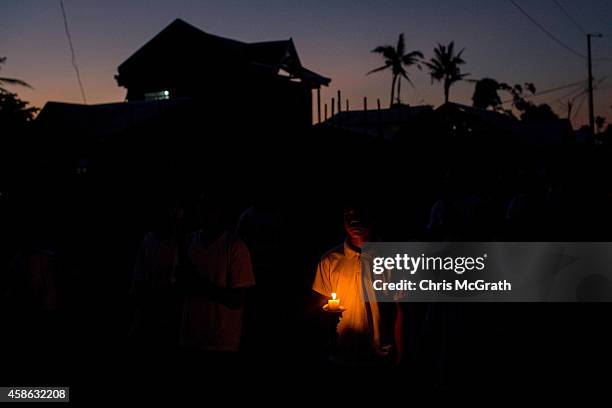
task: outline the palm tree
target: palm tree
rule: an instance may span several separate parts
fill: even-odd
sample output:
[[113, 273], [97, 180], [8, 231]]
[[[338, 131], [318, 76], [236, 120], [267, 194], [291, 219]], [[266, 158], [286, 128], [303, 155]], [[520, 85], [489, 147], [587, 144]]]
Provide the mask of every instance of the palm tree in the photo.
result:
[[461, 56], [465, 49], [465, 48], [455, 54], [453, 40], [446, 46], [439, 44], [434, 50], [434, 56], [429, 62], [425, 62], [425, 65], [429, 68], [432, 81], [443, 81], [444, 85], [444, 89], [445, 103], [448, 103], [449, 99], [450, 88], [454, 83], [462, 80], [470, 74], [461, 74], [461, 65], [465, 64], [465, 62]]
[[406, 72], [406, 68], [415, 65], [420, 69], [419, 61], [423, 58], [423, 54], [419, 51], [412, 51], [406, 54], [405, 50], [404, 33], [399, 35], [398, 43], [396, 47], [389, 45], [379, 46], [372, 50], [373, 53], [381, 54], [385, 60], [384, 65], [369, 72], [368, 75], [372, 73], [382, 71], [391, 68], [392, 74], [391, 96], [390, 101], [390, 108], [393, 104], [397, 82], [397, 103], [401, 102], [400, 96], [401, 92], [401, 77], [405, 78], [412, 86], [412, 83]]
[[[3, 92], [8, 93], [8, 90], [7, 90], [1, 86], [4, 85], [17, 85], [26, 87], [31, 88], [29, 84], [24, 81], [18, 79], [12, 78], [0, 77], [0, 92]], [[1, 65], [5, 63], [6, 59], [6, 57], [0, 57], [0, 71], [1, 69]]]

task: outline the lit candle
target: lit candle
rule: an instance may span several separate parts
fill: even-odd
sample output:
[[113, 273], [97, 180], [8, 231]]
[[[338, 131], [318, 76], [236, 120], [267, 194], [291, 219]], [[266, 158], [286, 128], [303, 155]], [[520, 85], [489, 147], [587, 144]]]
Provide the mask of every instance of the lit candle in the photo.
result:
[[328, 300], [328, 310], [332, 311], [333, 310], [338, 310], [340, 306], [340, 299], [337, 299], [337, 297], [336, 293], [331, 293], [332, 298]]

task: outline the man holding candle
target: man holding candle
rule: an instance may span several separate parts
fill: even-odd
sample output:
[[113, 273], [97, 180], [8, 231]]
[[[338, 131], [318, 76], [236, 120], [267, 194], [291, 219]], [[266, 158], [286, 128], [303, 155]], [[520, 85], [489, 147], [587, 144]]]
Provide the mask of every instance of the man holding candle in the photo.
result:
[[[364, 209], [353, 206], [344, 209], [344, 227], [348, 237], [343, 244], [332, 249], [324, 255], [318, 265], [312, 288], [317, 295], [320, 306], [327, 304], [326, 310], [334, 309], [337, 303], [341, 316], [337, 326], [337, 349], [333, 360], [343, 363], [352, 364], [371, 364], [382, 363], [392, 356], [397, 364], [402, 357], [402, 325], [403, 315], [400, 308], [396, 306], [393, 336], [385, 337], [381, 317], [381, 306], [376, 301], [375, 296], [368, 296], [368, 303], [364, 299], [361, 266], [361, 247], [372, 238], [372, 224], [368, 212]], [[395, 353], [391, 354], [391, 343], [396, 343]], [[394, 336], [394, 341], [386, 339]]]

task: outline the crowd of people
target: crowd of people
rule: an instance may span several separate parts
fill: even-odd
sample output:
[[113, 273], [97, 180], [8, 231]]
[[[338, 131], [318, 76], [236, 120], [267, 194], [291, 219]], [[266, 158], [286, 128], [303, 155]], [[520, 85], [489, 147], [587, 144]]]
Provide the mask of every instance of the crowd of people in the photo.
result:
[[[77, 357], [95, 350], [98, 359], [121, 353], [139, 364], [153, 356], [170, 364], [235, 364], [259, 366], [272, 362], [289, 366], [420, 367], [436, 381], [443, 381], [449, 367], [465, 364], [458, 350], [466, 348], [475, 335], [492, 340], [501, 333], [505, 336], [526, 322], [502, 307], [434, 304], [378, 304], [362, 300], [359, 266], [360, 247], [369, 240], [396, 241], [514, 241], [600, 239], [583, 233], [607, 226], [605, 197], [599, 203], [582, 183], [555, 174], [553, 169], [535, 166], [504, 174], [452, 168], [440, 172], [440, 178], [424, 180], [420, 196], [381, 201], [357, 180], [355, 193], [342, 192], [334, 196], [293, 197], [276, 188], [245, 197], [220, 189], [169, 190], [155, 196], [148, 207], [103, 197], [100, 191], [77, 189], [69, 199], [28, 200], [29, 206], [19, 206], [11, 232], [13, 240], [3, 251], [2, 310], [15, 321], [9, 334], [4, 337], [5, 346], [17, 350], [64, 350]], [[347, 308], [343, 313], [325, 313], [322, 307], [335, 292]], [[498, 318], [493, 322], [487, 319], [493, 313]], [[136, 222], [135, 213], [143, 215]]]

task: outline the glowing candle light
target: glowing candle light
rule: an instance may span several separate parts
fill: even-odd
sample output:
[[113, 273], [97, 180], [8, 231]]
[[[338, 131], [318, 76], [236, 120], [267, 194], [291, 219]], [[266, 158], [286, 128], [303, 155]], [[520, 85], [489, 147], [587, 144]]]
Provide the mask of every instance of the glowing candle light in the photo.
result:
[[339, 310], [340, 306], [340, 299], [338, 299], [336, 293], [331, 293], [331, 296], [332, 298], [328, 300], [328, 310], [332, 311], [333, 310]]

